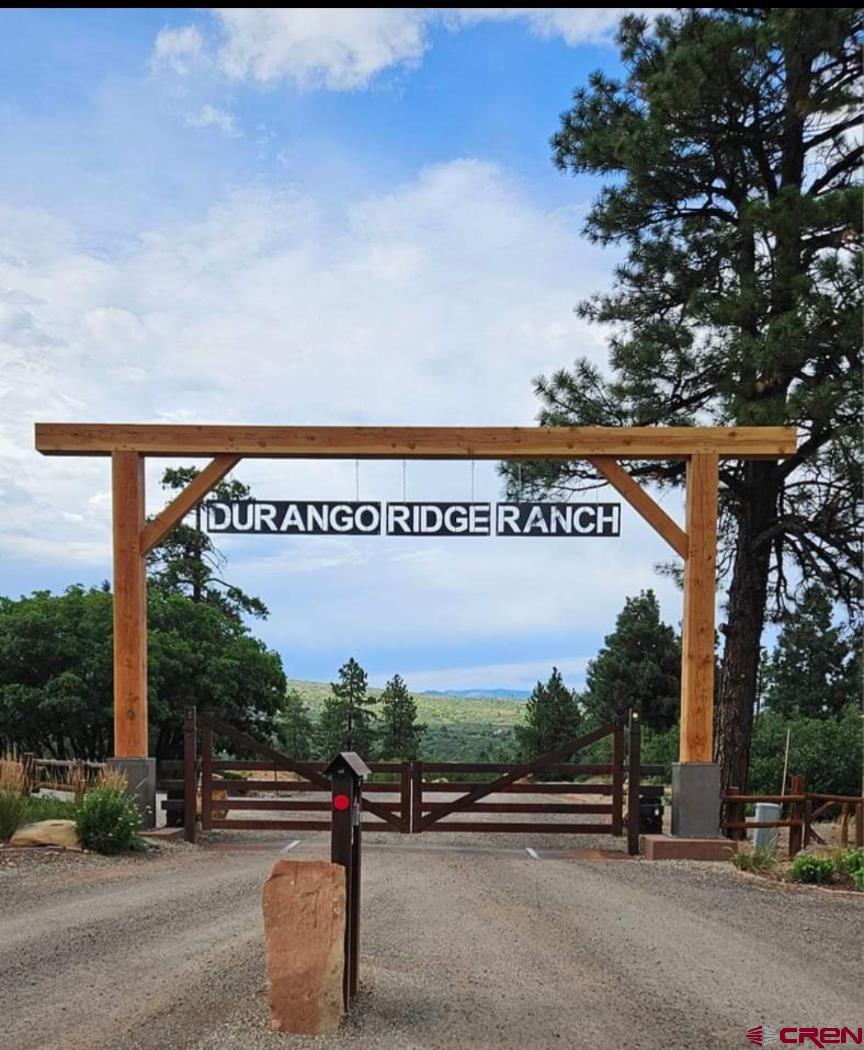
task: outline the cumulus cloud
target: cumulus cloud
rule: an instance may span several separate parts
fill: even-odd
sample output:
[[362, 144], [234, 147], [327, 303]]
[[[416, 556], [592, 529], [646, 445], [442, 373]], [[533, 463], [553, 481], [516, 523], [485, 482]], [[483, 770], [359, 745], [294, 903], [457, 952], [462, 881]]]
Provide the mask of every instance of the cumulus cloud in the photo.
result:
[[391, 66], [409, 64], [418, 60], [427, 46], [425, 28], [428, 15], [421, 9], [273, 9], [214, 9], [222, 34], [222, 42], [218, 55], [219, 65], [229, 77], [267, 82], [286, 79], [302, 87], [324, 86], [336, 90], [348, 90], [366, 85], [376, 74]]
[[655, 17], [662, 9], [622, 8], [587, 8], [529, 9], [476, 8], [472, 9], [455, 9], [446, 13], [445, 18], [448, 24], [461, 28], [485, 21], [524, 21], [534, 34], [546, 38], [561, 37], [570, 47], [585, 43], [604, 43], [609, 42], [622, 16], [628, 13], [642, 13]]
[[286, 81], [301, 89], [353, 90], [365, 87], [385, 69], [416, 66], [431, 43], [431, 31], [437, 27], [456, 32], [487, 21], [523, 21], [533, 34], [546, 38], [560, 37], [570, 46], [609, 41], [622, 15], [632, 10], [656, 15], [661, 9], [568, 9], [434, 8], [302, 9], [260, 8], [238, 9], [211, 8], [216, 26], [216, 39], [208, 54], [196, 26], [161, 31], [156, 41], [152, 62], [185, 74], [206, 58], [206, 63], [230, 78], [268, 83]]
[[[0, 304], [0, 557], [46, 566], [87, 568], [97, 580], [110, 572], [108, 461], [40, 457], [32, 450], [34, 420], [249, 422], [260, 423], [531, 424], [536, 407], [529, 380], [582, 354], [605, 360], [603, 334], [573, 315], [573, 303], [608, 280], [609, 258], [580, 238], [574, 214], [537, 207], [496, 165], [466, 159], [428, 168], [392, 191], [346, 200], [258, 188], [232, 192], [195, 222], [142, 231], [113, 256], [79, 243], [77, 231], [41, 212], [0, 211]], [[285, 652], [368, 646], [462, 644], [475, 638], [539, 639], [562, 629], [606, 630], [626, 594], [654, 584], [671, 604], [667, 616], [679, 618], [673, 587], [652, 577], [652, 563], [667, 554], [647, 528], [626, 517], [622, 541], [494, 540], [226, 540], [233, 580], [269, 601], [274, 614], [261, 633]], [[262, 498], [354, 498], [353, 462], [249, 461], [238, 472]], [[498, 498], [494, 465], [478, 464], [474, 478], [468, 464], [411, 463], [406, 474], [407, 497], [437, 499]], [[361, 499], [400, 499], [404, 490], [401, 463], [361, 463]], [[162, 462], [149, 461], [148, 506], [154, 512], [164, 501], [157, 484]]]
[[151, 63], [155, 68], [166, 66], [181, 74], [188, 73], [194, 66], [204, 51], [204, 41], [199, 29], [193, 25], [171, 29], [165, 28], [159, 32], [154, 43]]

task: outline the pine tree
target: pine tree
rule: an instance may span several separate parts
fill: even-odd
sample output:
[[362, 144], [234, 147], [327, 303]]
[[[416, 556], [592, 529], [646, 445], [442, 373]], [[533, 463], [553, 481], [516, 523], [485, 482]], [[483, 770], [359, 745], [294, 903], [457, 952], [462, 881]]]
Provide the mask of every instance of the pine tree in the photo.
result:
[[378, 701], [368, 695], [368, 675], [353, 657], [339, 669], [339, 681], [331, 684], [331, 694], [327, 699], [317, 726], [316, 739], [319, 756], [326, 759], [343, 750], [355, 751], [367, 760], [372, 756], [376, 740], [375, 713], [369, 709]]
[[383, 760], [413, 761], [418, 758], [420, 743], [427, 726], [417, 724], [417, 706], [414, 697], [409, 694], [407, 687], [400, 675], [396, 674], [386, 685], [380, 699], [382, 706], [379, 741], [379, 751]]
[[577, 694], [566, 686], [557, 667], [553, 667], [550, 677], [546, 683], [538, 681], [526, 703], [524, 724], [515, 726], [517, 743], [520, 755], [526, 759], [533, 759], [579, 737], [582, 720], [582, 715]]
[[[627, 249], [612, 290], [581, 305], [579, 313], [611, 330], [609, 374], [587, 360], [536, 381], [543, 425], [797, 425], [802, 438], [796, 454], [786, 459], [721, 463], [721, 566], [728, 574], [724, 651], [718, 691], [717, 752], [724, 786], [746, 784], [761, 639], [767, 613], [783, 611], [792, 574], [825, 580], [835, 600], [860, 609], [861, 454], [860, 245], [862, 8], [692, 8], [648, 20], [630, 14], [621, 21], [618, 39], [625, 76], [619, 80], [597, 72], [577, 91], [553, 141], [555, 163], [563, 170], [607, 180], [585, 222], [589, 239]], [[507, 467], [510, 489], [553, 495], [597, 482], [585, 463], [545, 463]], [[661, 485], [682, 486], [685, 463], [628, 463], [631, 474]]]
[[623, 717], [630, 708], [640, 710], [643, 724], [661, 731], [674, 726], [678, 713], [680, 686], [680, 643], [673, 628], [661, 622], [659, 604], [653, 591], [649, 589], [636, 597], [626, 599], [624, 607], [616, 619], [615, 630], [604, 639], [604, 645], [597, 657], [588, 664], [584, 702], [587, 714], [593, 723], [598, 724]]
[[765, 676], [765, 706], [785, 718], [800, 715], [822, 717], [839, 715], [845, 706], [860, 698], [860, 683], [856, 683], [852, 647], [842, 628], [832, 622], [833, 607], [828, 591], [817, 583], [805, 587], [796, 609], [785, 619], [774, 650], [766, 663]]
[[277, 734], [280, 745], [291, 757], [302, 760], [310, 759], [312, 753], [313, 725], [308, 708], [299, 692], [295, 689], [289, 689], [286, 695], [283, 711], [278, 723]]
[[[251, 495], [250, 488], [238, 480], [224, 479], [194, 509], [191, 520], [187, 517], [177, 524], [147, 556], [148, 575], [154, 585], [170, 593], [180, 593], [195, 602], [213, 605], [240, 623], [245, 615], [266, 619], [269, 613], [265, 603], [222, 578], [227, 560], [214, 544], [204, 527], [206, 502], [248, 500]], [[199, 475], [198, 467], [166, 468], [161, 479], [161, 486], [170, 491], [182, 490]]]

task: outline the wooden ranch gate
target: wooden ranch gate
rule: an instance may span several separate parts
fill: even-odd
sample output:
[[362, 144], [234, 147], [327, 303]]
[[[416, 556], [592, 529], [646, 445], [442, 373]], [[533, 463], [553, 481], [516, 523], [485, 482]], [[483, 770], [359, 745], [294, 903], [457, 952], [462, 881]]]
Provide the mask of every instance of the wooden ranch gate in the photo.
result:
[[[114, 756], [131, 769], [147, 768], [149, 777], [153, 760], [148, 758], [147, 631], [147, 555], [243, 458], [294, 459], [478, 460], [582, 460], [623, 497], [683, 562], [683, 604], [679, 762], [713, 785], [712, 762], [718, 493], [722, 460], [778, 460], [793, 455], [798, 447], [796, 429], [780, 427], [386, 427], [246, 426], [226, 425], [35, 423], [35, 447], [45, 455], [110, 456], [113, 524], [114, 708]], [[148, 457], [209, 458], [209, 464], [152, 519], [146, 517], [145, 464]], [[622, 466], [620, 460], [675, 462], [686, 483], [685, 520], [682, 528]], [[695, 792], [689, 827], [701, 826], [706, 834], [716, 834], [717, 814], [712, 801]], [[421, 823], [430, 828], [432, 813], [421, 814]], [[681, 807], [683, 799], [673, 796], [673, 806]]]
[[[527, 763], [445, 763], [433, 762], [371, 763], [373, 778], [363, 785], [363, 829], [415, 835], [420, 832], [582, 834], [627, 835], [628, 853], [638, 853], [640, 799], [662, 789], [644, 784], [642, 778], [662, 776], [663, 767], [641, 765], [641, 725], [637, 715], [631, 713], [626, 724], [609, 723]], [[160, 789], [170, 793], [164, 808], [183, 812], [187, 840], [194, 841], [199, 816], [201, 830], [270, 831], [317, 831], [330, 829], [330, 780], [323, 775], [326, 762], [302, 762], [226, 724], [212, 713], [187, 711], [184, 762], [159, 763]], [[608, 761], [575, 763], [563, 761], [602, 741], [610, 741], [611, 753]], [[219, 759], [213, 746], [216, 736], [231, 743], [236, 750], [257, 756], [251, 759]], [[200, 728], [200, 760], [197, 743]]]
[[[301, 761], [231, 726], [211, 712], [188, 709], [184, 724], [184, 762], [159, 762], [157, 787], [172, 796], [163, 805], [167, 810], [182, 811], [187, 840], [194, 841], [197, 816], [202, 830], [329, 830], [331, 781], [322, 774], [328, 763]], [[386, 774], [388, 781], [364, 785], [363, 809], [365, 830], [411, 833], [411, 776], [409, 763], [372, 763], [369, 768], [379, 777]], [[256, 756], [250, 759], [219, 759], [214, 746], [214, 737], [228, 741], [236, 750]], [[200, 759], [196, 741], [200, 731]]]
[[[35, 446], [42, 454], [102, 456], [111, 458], [114, 571], [114, 755], [119, 758], [146, 758], [148, 749], [146, 558], [149, 552], [245, 457], [280, 459], [503, 460], [586, 460], [683, 559], [684, 603], [682, 645], [680, 763], [712, 762], [715, 625], [715, 571], [720, 460], [779, 460], [796, 453], [796, 429], [780, 427], [335, 427], [35, 423]], [[678, 461], [686, 471], [686, 520], [683, 528], [619, 465], [621, 460]], [[209, 458], [210, 462], [154, 519], [145, 516], [145, 461], [148, 457]]]

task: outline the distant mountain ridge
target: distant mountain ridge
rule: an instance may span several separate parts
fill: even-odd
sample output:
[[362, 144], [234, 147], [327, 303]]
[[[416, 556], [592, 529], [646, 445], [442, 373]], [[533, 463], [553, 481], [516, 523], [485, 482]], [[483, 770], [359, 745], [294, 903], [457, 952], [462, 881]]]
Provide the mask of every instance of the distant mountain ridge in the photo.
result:
[[[524, 690], [501, 688], [449, 690], [425, 690], [411, 689], [409, 680], [409, 691], [416, 697], [427, 697], [434, 701], [447, 700], [456, 700], [485, 701], [499, 703], [509, 701], [519, 705], [530, 697], [530, 691]], [[306, 700], [322, 702], [331, 693], [331, 683], [297, 679], [287, 679], [288, 689], [296, 689]], [[370, 696], [379, 697], [384, 690], [379, 686], [369, 686], [368, 691]]]
[[460, 697], [470, 699], [527, 700], [531, 695], [529, 690], [524, 690], [501, 688], [489, 688], [484, 689], [440, 690], [434, 690], [428, 689], [423, 691], [423, 695], [434, 696], [447, 696]]

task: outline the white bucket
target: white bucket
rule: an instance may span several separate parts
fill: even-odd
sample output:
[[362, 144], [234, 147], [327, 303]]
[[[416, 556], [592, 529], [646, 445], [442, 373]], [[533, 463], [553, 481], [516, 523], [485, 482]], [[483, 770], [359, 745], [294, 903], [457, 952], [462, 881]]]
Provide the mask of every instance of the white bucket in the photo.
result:
[[[778, 828], [754, 828], [752, 836], [753, 848], [759, 848], [776, 849], [778, 841]], [[755, 809], [755, 821], [762, 822], [780, 820], [781, 814], [781, 805], [776, 803], [757, 803]]]

